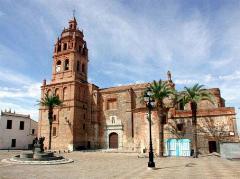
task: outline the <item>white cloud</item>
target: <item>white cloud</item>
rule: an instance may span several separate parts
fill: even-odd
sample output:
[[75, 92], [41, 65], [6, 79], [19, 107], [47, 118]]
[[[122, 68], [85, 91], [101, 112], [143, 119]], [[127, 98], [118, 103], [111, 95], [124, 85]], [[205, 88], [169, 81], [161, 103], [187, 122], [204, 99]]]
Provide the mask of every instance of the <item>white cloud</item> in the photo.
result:
[[196, 80], [186, 79], [178, 79], [174, 80], [174, 82], [175, 84], [184, 85], [194, 84], [198, 82]]
[[214, 60], [209, 62], [212, 67], [215, 68], [224, 68], [225, 66], [230, 64], [233, 60], [232, 58], [227, 58], [229, 59], [220, 59]]
[[239, 80], [240, 78], [240, 71], [235, 71], [234, 73], [227, 75], [219, 76], [220, 81], [221, 80], [230, 81], [235, 80]]
[[27, 76], [19, 73], [15, 71], [3, 69], [4, 68], [0, 68], [0, 81], [1, 81], [14, 84], [17, 85], [24, 85], [31, 84], [32, 82], [32, 80]]

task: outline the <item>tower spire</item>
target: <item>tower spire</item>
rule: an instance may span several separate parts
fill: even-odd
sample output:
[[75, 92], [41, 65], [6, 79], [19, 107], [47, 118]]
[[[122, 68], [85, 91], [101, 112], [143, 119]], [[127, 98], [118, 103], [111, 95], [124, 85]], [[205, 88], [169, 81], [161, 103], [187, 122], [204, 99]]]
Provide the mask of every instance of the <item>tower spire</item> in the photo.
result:
[[75, 14], [76, 10], [74, 8], [73, 10], [73, 17], [75, 20]]

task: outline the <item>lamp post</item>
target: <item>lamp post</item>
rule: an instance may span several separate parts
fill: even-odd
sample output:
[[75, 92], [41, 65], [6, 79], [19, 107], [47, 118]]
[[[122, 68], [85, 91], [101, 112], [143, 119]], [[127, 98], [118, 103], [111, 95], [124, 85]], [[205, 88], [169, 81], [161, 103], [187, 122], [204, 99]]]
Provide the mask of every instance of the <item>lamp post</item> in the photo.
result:
[[152, 142], [151, 125], [151, 110], [153, 109], [154, 105], [154, 100], [152, 98], [152, 93], [150, 89], [148, 89], [144, 95], [144, 100], [146, 104], [147, 109], [148, 107], [148, 112], [149, 128], [149, 158], [148, 167], [151, 168], [155, 168], [154, 158], [153, 151]]

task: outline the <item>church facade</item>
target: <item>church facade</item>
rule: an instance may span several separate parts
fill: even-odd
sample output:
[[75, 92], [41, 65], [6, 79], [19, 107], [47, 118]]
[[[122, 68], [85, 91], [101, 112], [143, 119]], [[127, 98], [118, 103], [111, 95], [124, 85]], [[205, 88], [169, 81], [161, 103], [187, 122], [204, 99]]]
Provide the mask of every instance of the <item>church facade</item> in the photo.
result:
[[[49, 84], [44, 79], [41, 89], [41, 98], [46, 94], [55, 93], [63, 102], [63, 106], [54, 108], [53, 118], [52, 139], [52, 150], [100, 149], [117, 149], [126, 151], [145, 152], [149, 147], [149, 132], [146, 106], [141, 100], [142, 93], [150, 83], [136, 84], [116, 87], [102, 88], [88, 82], [88, 52], [87, 43], [84, 39], [84, 33], [77, 28], [77, 22], [75, 16], [69, 23], [69, 27], [64, 29], [54, 45], [52, 72], [52, 78]], [[225, 107], [224, 101], [221, 96], [219, 88], [209, 89], [215, 97], [215, 103], [213, 104], [203, 101], [199, 103], [198, 117], [203, 120], [208, 119], [214, 120], [214, 125], [219, 126], [223, 124], [228, 127], [225, 128], [224, 140], [237, 141], [236, 118], [235, 109], [230, 107]], [[184, 106], [176, 105], [168, 111], [167, 117], [167, 121], [164, 127], [164, 138], [167, 146], [168, 139], [189, 139], [191, 147], [191, 112], [188, 105]], [[48, 109], [44, 107], [40, 107], [39, 112], [38, 136], [45, 136], [45, 146], [48, 146], [49, 137]], [[159, 152], [159, 133], [160, 125], [157, 111], [153, 109], [152, 116], [152, 124], [153, 147], [156, 154]], [[218, 142], [215, 135], [211, 134], [206, 135], [206, 132], [199, 132], [199, 146], [203, 153], [209, 151], [209, 141]], [[167, 82], [174, 87], [174, 84], [168, 74]], [[171, 150], [165, 147], [166, 154]]]

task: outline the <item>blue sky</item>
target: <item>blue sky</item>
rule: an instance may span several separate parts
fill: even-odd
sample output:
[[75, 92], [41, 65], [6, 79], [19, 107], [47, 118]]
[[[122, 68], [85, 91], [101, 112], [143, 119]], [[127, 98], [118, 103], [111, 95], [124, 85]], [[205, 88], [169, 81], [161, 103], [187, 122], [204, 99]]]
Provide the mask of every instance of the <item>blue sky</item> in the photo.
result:
[[184, 0], [171, 1], [151, 0], [100, 0], [70, 0], [66, 1], [36, 0], [31, 1], [23, 0], [0, 0], [0, 26], [1, 30], [0, 37], [0, 109], [11, 108], [20, 113], [30, 113], [33, 118], [37, 119], [38, 114], [36, 102], [40, 95], [39, 88], [43, 79], [51, 80], [51, 72], [53, 45], [63, 28], [68, 26], [68, 21], [72, 16], [72, 10], [75, 9], [79, 28], [84, 30], [85, 38], [88, 44], [89, 52], [89, 81], [101, 87], [105, 87], [144, 82], [166, 78], [166, 72], [170, 70], [177, 88], [181, 89], [185, 86], [190, 86], [197, 82], [209, 88], [216, 87], [220, 88], [223, 96], [226, 100], [226, 105], [239, 108], [240, 95], [238, 92], [240, 88], [240, 12], [240, 1], [227, 0], [223, 1], [219, 0], [194, 0], [190, 1]]

